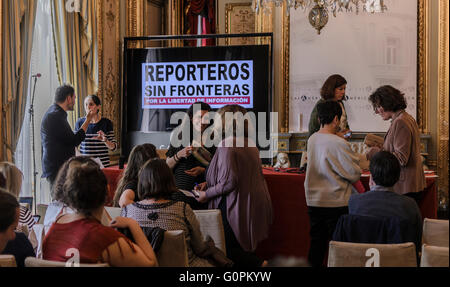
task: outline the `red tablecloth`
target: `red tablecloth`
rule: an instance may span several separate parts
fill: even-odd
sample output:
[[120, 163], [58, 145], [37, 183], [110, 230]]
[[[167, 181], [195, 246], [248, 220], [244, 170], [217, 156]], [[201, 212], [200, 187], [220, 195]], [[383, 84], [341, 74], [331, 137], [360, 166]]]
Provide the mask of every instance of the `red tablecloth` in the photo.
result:
[[[269, 232], [269, 237], [259, 244], [256, 252], [261, 258], [270, 259], [278, 255], [293, 256], [307, 258], [309, 247], [309, 218], [307, 213], [307, 209], [304, 188], [305, 174], [298, 174], [282, 172], [276, 172], [272, 169], [268, 168], [264, 168], [263, 173], [268, 186], [272, 201], [274, 220]], [[437, 196], [436, 179], [432, 174], [426, 177], [427, 186], [422, 200], [419, 205], [423, 218], [437, 218]], [[112, 200], [117, 184], [123, 171], [116, 166], [103, 169], [107, 178], [110, 192], [108, 197]], [[361, 178], [363, 184], [369, 191], [369, 174], [365, 173]]]

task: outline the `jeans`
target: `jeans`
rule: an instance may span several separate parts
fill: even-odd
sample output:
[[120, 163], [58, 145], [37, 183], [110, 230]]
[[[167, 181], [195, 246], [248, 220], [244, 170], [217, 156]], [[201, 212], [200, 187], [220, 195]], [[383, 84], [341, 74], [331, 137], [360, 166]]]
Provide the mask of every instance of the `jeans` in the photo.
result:
[[308, 207], [308, 213], [310, 221], [310, 247], [308, 256], [308, 260], [312, 267], [323, 267], [324, 259], [328, 250], [328, 246], [334, 232], [337, 222], [341, 215], [348, 214], [348, 207], [329, 208], [315, 207]]

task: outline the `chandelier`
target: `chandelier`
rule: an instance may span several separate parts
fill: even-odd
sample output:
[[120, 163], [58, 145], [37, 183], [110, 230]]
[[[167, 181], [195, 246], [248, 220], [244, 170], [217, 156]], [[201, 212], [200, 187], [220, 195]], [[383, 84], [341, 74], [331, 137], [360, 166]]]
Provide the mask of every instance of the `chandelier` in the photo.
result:
[[284, 3], [288, 16], [291, 8], [295, 9], [300, 8], [304, 10], [311, 9], [309, 13], [309, 22], [317, 30], [318, 35], [328, 22], [330, 12], [336, 17], [337, 12], [354, 12], [357, 14], [361, 11], [369, 13], [376, 13], [383, 12], [387, 10], [383, 0], [253, 0], [253, 7], [256, 13], [262, 8], [265, 13], [269, 13], [270, 11], [269, 3], [274, 3], [276, 7], [281, 7]]

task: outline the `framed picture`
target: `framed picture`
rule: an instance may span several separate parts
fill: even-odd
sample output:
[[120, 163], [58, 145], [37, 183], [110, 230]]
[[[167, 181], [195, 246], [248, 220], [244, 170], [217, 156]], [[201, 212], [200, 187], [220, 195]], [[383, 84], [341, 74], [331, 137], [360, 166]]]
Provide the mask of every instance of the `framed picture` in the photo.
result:
[[327, 78], [334, 74], [340, 74], [348, 81], [345, 102], [350, 128], [355, 132], [386, 132], [390, 122], [384, 122], [375, 114], [368, 100], [369, 95], [380, 86], [389, 84], [404, 92], [408, 103], [407, 111], [417, 119], [423, 133], [426, 128], [426, 98], [424, 83], [425, 73], [425, 0], [399, 0], [388, 2], [388, 12], [372, 14], [362, 12], [358, 14], [352, 12], [339, 12], [336, 17], [330, 15], [328, 23], [319, 35], [309, 23], [308, 11], [291, 9], [290, 15], [285, 15], [287, 34], [284, 45], [288, 51], [289, 59], [286, 63], [287, 67], [285, 100], [286, 104], [285, 119], [285, 129], [291, 132], [307, 132], [310, 114], [315, 104], [320, 98], [320, 89]]
[[[255, 13], [252, 8], [252, 2], [246, 3], [227, 3], [225, 6], [225, 34], [238, 34], [255, 33]], [[250, 45], [255, 44], [255, 38], [231, 38], [225, 40], [226, 45]]]

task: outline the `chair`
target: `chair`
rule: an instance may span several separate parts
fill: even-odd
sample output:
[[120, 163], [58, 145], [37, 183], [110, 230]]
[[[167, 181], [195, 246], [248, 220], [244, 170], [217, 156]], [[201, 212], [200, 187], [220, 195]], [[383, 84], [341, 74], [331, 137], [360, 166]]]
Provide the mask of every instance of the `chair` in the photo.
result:
[[12, 255], [0, 255], [0, 267], [17, 267], [16, 261], [14, 256]]
[[425, 218], [423, 225], [423, 234], [422, 243], [424, 244], [441, 247], [449, 247], [449, 220], [438, 220]]
[[38, 204], [36, 208], [37, 215], [41, 216], [40, 217], [39, 222], [38, 220], [37, 224], [43, 224], [45, 217], [46, 212], [48, 207], [48, 205], [44, 204]]
[[330, 241], [329, 248], [328, 263], [328, 267], [417, 267], [416, 250], [414, 243], [411, 242], [398, 244], [370, 244]]
[[225, 239], [223, 224], [220, 210], [216, 209], [217, 210], [193, 210], [200, 225], [200, 229], [205, 240], [208, 235], [214, 240], [215, 246], [226, 254], [226, 250]]
[[105, 206], [105, 209], [108, 213], [111, 218], [112, 219], [113, 219], [121, 215], [121, 210], [123, 210], [119, 207], [109, 207]]
[[430, 245], [426, 244], [422, 245], [422, 255], [420, 265], [420, 267], [449, 267], [449, 248], [447, 247], [430, 246]]
[[160, 159], [164, 159], [164, 161], [167, 157], [166, 154], [168, 150], [169, 149], [157, 149], [157, 153]]
[[[25, 267], [73, 267], [71, 266], [66, 266], [66, 262], [61, 262], [45, 260], [32, 257], [27, 257], [25, 260]], [[105, 263], [101, 263], [97, 264], [78, 264], [80, 265], [75, 267], [109, 267], [109, 265]]]
[[164, 239], [161, 245], [160, 249], [156, 255], [160, 267], [189, 267], [187, 250], [184, 232], [180, 230], [175, 231], [166, 231], [164, 234]]

